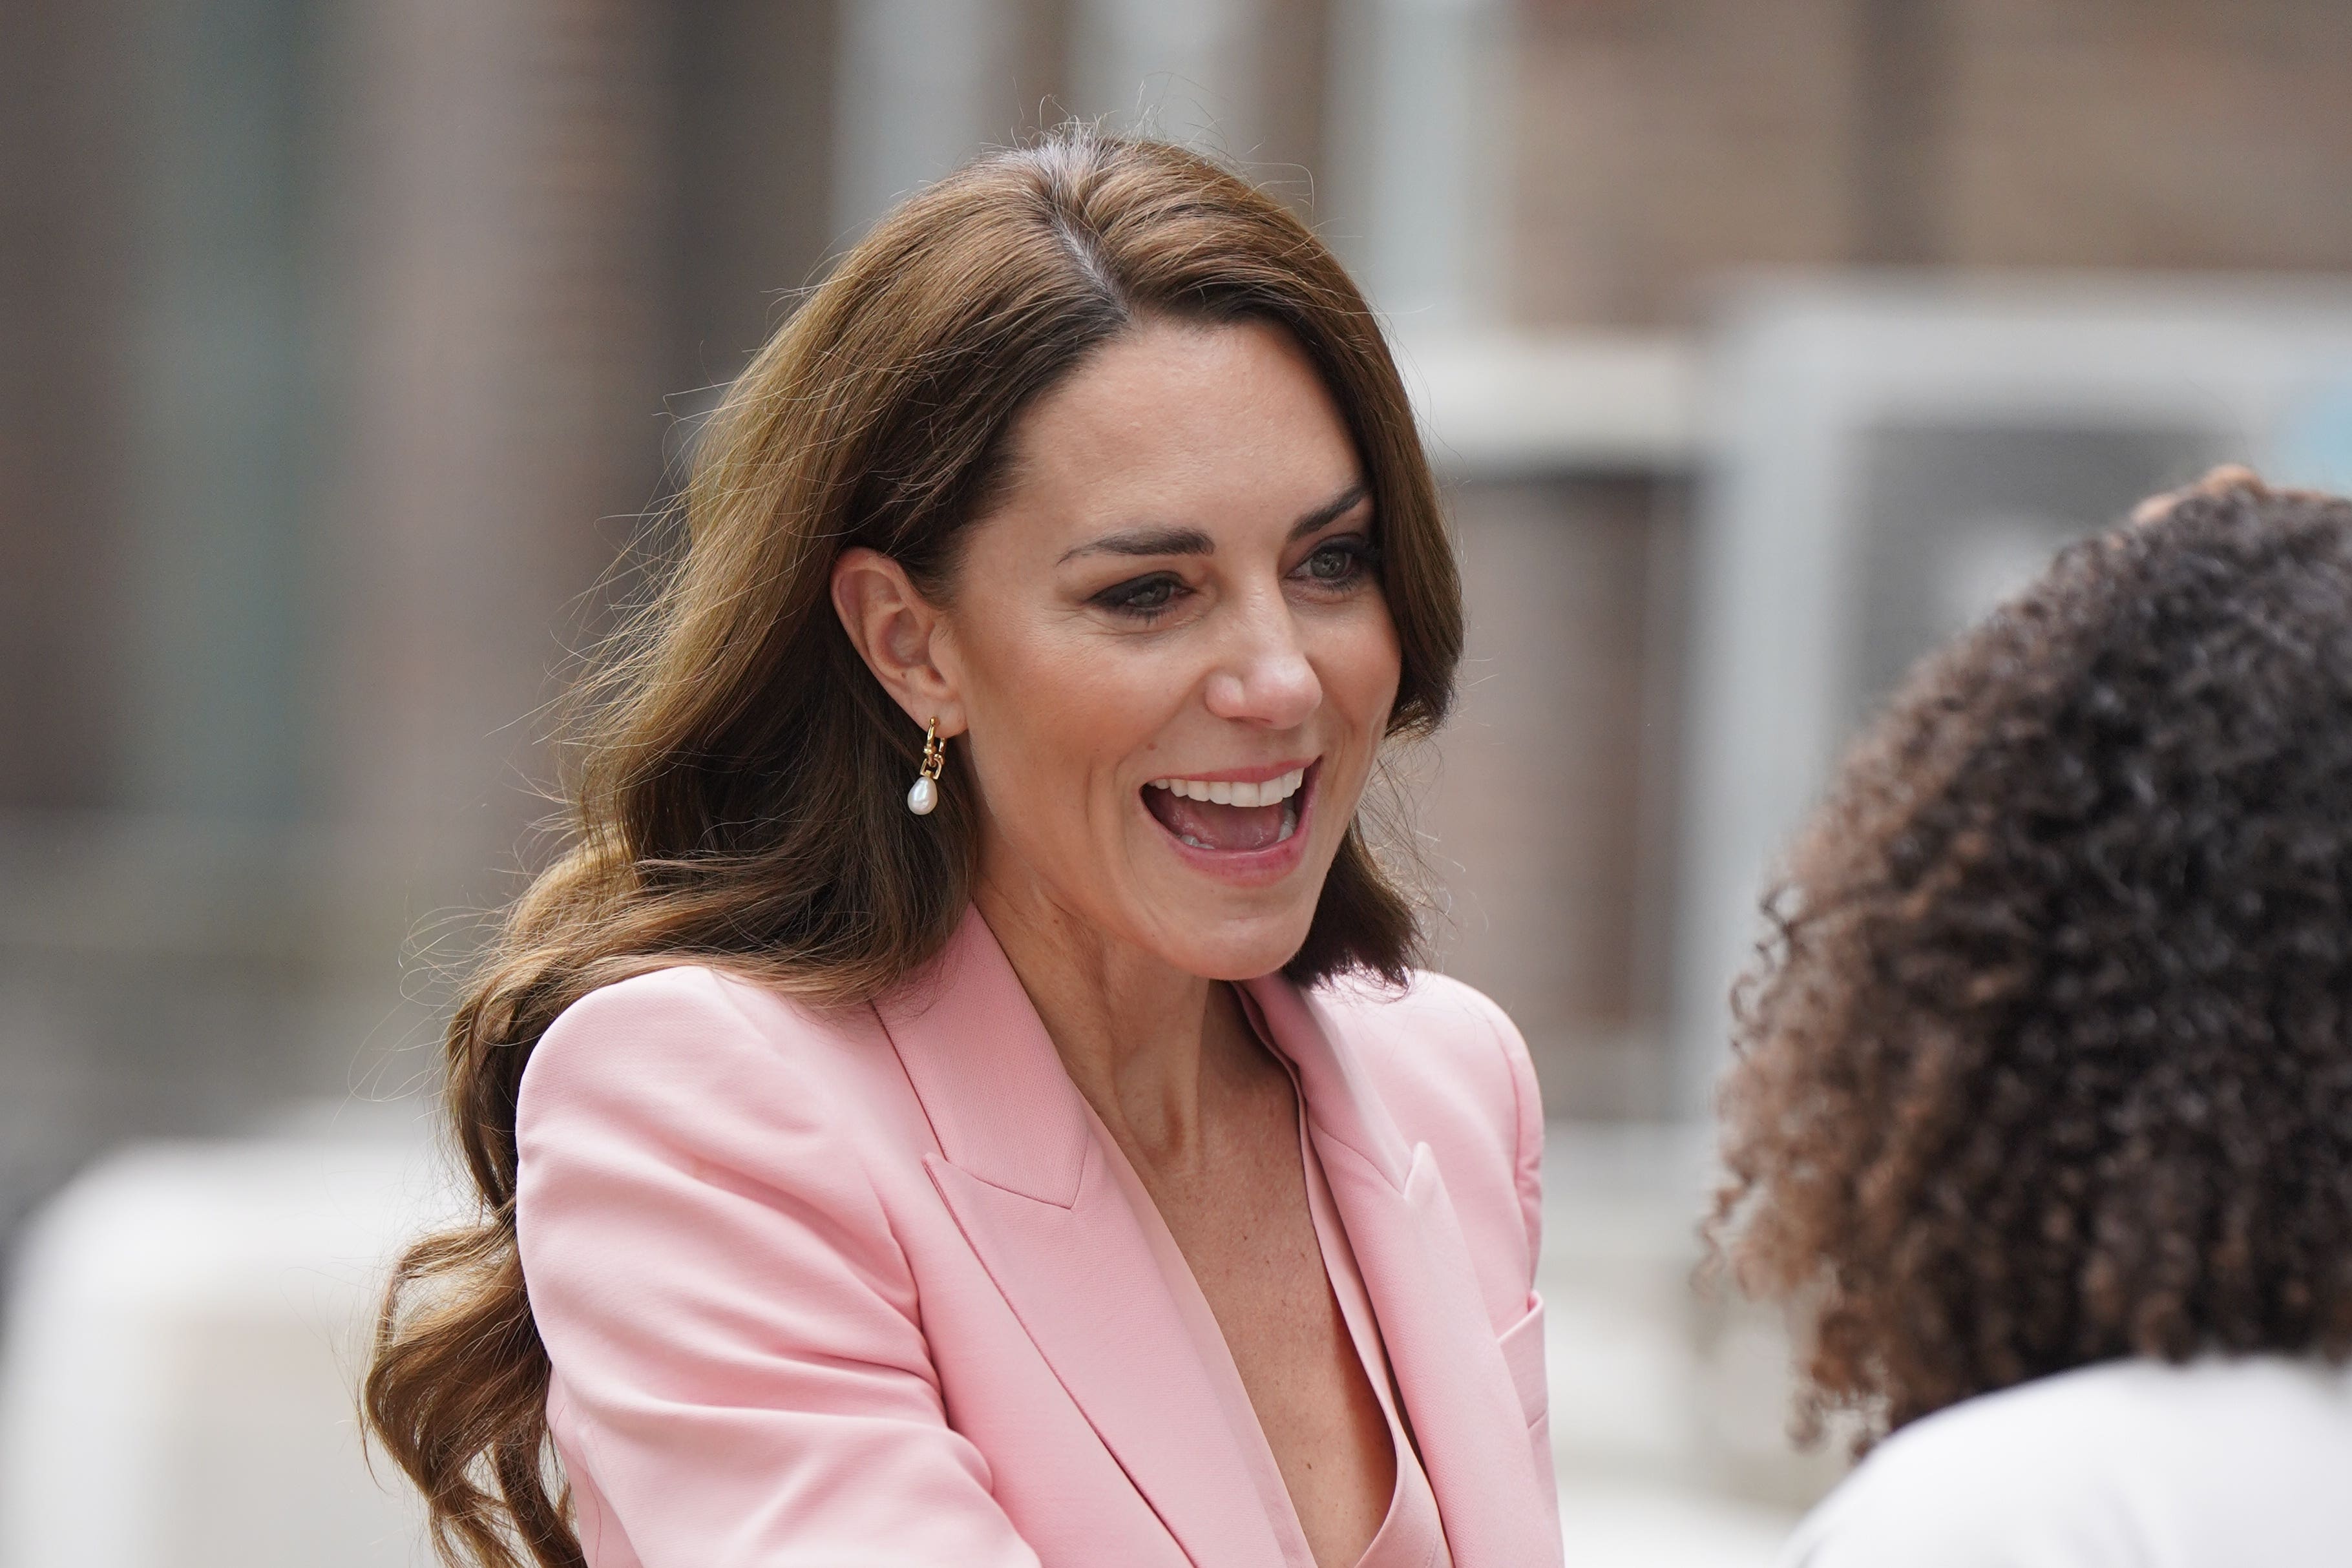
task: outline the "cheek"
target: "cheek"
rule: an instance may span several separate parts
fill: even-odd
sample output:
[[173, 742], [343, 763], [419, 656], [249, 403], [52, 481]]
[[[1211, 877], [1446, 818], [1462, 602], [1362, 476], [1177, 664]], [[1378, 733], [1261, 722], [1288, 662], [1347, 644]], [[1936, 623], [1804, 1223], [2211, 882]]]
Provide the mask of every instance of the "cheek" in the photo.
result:
[[[969, 743], [983, 785], [1029, 800], [1078, 801], [1109, 768], [1146, 748], [1163, 726], [1171, 701], [1168, 664], [1103, 649], [1096, 640], [1043, 629], [1007, 626], [970, 650], [963, 674], [971, 733]], [[1073, 827], [1083, 819], [1064, 810], [1055, 816]]]
[[1391, 617], [1384, 601], [1373, 597], [1360, 614], [1346, 617], [1336, 626], [1322, 666], [1327, 698], [1350, 720], [1372, 729], [1376, 741], [1393, 706], [1402, 677], [1402, 651]]

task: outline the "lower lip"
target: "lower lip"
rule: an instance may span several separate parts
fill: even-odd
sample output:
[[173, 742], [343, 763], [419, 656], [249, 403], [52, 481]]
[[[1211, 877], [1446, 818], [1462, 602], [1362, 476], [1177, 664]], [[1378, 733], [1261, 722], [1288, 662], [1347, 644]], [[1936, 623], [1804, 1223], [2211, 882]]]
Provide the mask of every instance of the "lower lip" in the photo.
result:
[[1222, 851], [1201, 848], [1183, 841], [1138, 799], [1137, 804], [1163, 841], [1181, 861], [1193, 868], [1230, 883], [1248, 886], [1266, 885], [1282, 880], [1302, 864], [1317, 801], [1320, 759], [1308, 765], [1301, 788], [1292, 799], [1298, 802], [1297, 821], [1289, 836], [1270, 846], [1255, 851]]

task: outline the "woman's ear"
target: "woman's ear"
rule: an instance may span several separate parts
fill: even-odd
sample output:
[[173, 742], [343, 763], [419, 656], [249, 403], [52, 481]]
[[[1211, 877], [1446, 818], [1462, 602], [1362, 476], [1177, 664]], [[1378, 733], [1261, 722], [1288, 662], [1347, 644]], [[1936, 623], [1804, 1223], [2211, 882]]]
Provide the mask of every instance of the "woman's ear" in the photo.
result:
[[936, 657], [945, 632], [941, 612], [920, 595], [898, 561], [866, 547], [845, 549], [833, 566], [830, 587], [834, 606], [855, 649], [883, 686], [919, 727], [937, 720], [941, 736], [955, 736], [964, 729], [961, 689]]

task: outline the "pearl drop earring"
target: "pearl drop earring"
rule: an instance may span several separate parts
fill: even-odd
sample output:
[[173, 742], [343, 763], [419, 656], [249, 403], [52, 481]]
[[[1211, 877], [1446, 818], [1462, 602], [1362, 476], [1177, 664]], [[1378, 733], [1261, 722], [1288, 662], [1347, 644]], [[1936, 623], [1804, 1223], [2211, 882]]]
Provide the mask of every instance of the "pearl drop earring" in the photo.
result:
[[919, 775], [907, 794], [906, 803], [909, 811], [919, 816], [931, 814], [940, 800], [938, 781], [943, 765], [945, 742], [938, 734], [938, 720], [934, 716], [927, 729], [923, 757]]

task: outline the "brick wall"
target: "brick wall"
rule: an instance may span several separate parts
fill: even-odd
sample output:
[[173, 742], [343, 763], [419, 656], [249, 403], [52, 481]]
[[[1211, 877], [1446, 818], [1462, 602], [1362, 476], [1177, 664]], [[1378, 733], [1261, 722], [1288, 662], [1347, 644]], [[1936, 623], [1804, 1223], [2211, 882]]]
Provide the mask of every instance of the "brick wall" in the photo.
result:
[[1510, 309], [1527, 322], [1675, 324], [1693, 318], [1715, 278], [1743, 267], [1889, 262], [2009, 267], [2322, 269], [2352, 266], [2352, 5], [2321, 0], [1523, 0], [1518, 15]]

